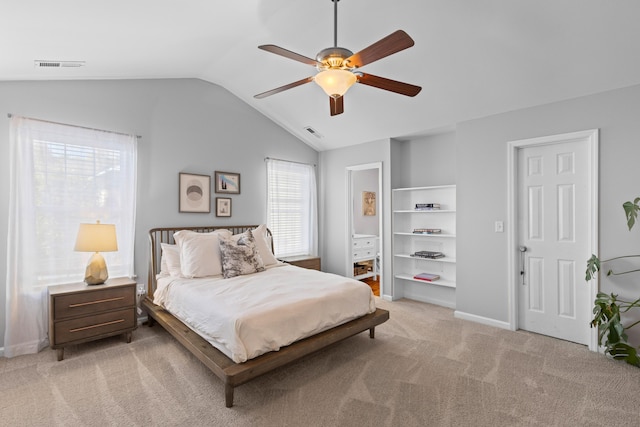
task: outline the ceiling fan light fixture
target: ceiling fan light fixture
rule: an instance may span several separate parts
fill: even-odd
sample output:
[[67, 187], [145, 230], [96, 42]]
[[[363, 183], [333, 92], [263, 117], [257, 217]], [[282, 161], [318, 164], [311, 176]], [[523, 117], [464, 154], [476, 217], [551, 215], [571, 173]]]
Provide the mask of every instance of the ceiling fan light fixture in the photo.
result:
[[341, 69], [328, 69], [318, 73], [314, 78], [314, 80], [324, 91], [328, 95], [335, 98], [343, 96], [352, 85], [356, 83], [357, 79], [356, 75], [349, 71]]

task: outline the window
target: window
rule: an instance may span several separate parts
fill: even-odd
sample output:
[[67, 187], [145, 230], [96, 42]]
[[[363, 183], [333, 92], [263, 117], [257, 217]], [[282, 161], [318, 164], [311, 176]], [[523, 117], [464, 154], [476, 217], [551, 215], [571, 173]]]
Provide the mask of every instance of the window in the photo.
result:
[[315, 169], [313, 165], [271, 159], [267, 159], [267, 224], [274, 236], [274, 251], [276, 256], [281, 257], [301, 255], [317, 255], [317, 203]]
[[8, 310], [5, 337], [5, 353], [8, 357], [38, 351], [46, 342], [47, 321], [46, 292], [48, 285], [82, 280], [86, 264], [92, 254], [73, 252], [80, 223], [93, 223], [97, 220], [116, 225], [118, 251], [103, 254], [107, 262], [110, 277], [132, 276], [134, 272], [133, 260], [136, 204], [136, 170], [137, 142], [135, 136], [78, 127], [12, 116], [10, 142], [11, 167], [10, 176], [9, 229], [7, 252], [7, 307], [12, 307]]
[[92, 223], [96, 221], [115, 224], [118, 240], [118, 252], [104, 253], [111, 277], [133, 276], [133, 238], [135, 211], [136, 161], [136, 141], [134, 136], [120, 134], [32, 120], [24, 119], [30, 134], [29, 140], [24, 142], [32, 152], [32, 165], [22, 171], [25, 186], [26, 194], [31, 194], [31, 200], [24, 203], [32, 204], [33, 216], [30, 220], [35, 228], [37, 271], [35, 284], [49, 285], [81, 278], [90, 254], [73, 252], [73, 247], [80, 223]]

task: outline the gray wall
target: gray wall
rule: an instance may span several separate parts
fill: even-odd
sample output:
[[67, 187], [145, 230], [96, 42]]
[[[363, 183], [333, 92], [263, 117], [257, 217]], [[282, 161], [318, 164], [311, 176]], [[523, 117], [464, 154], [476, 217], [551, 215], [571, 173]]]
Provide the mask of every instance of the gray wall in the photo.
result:
[[[458, 124], [457, 129], [457, 309], [464, 312], [504, 322], [508, 321], [507, 233], [495, 233], [493, 229], [494, 220], [507, 220], [507, 142], [515, 140], [600, 128], [600, 197], [599, 208], [600, 222], [599, 237], [601, 257], [606, 258], [618, 255], [640, 253], [639, 230], [627, 231], [622, 203], [640, 195], [640, 169], [637, 164], [640, 157], [640, 85], [628, 88], [483, 118]], [[602, 276], [600, 288], [607, 292], [614, 292], [634, 298], [640, 296], [637, 274], [615, 279]]]
[[398, 157], [392, 161], [399, 166], [398, 181], [394, 183], [393, 188], [400, 188], [445, 185], [456, 184], [456, 133], [452, 131], [431, 135], [411, 138], [407, 140], [393, 141], [399, 148], [394, 155]]
[[347, 274], [347, 248], [349, 232], [347, 225], [347, 204], [346, 167], [378, 162], [382, 162], [382, 172], [383, 194], [379, 195], [383, 225], [382, 248], [382, 295], [392, 295], [391, 285], [390, 250], [391, 240], [391, 212], [390, 208], [391, 192], [390, 167], [390, 140], [386, 139], [344, 148], [320, 152], [320, 167], [319, 204], [321, 208], [319, 225], [324, 239], [321, 246], [321, 251], [323, 270], [343, 275]]
[[[317, 164], [318, 153], [219, 86], [193, 79], [169, 79], [165, 80], [22, 82], [0, 82], [0, 113], [7, 113], [77, 125], [141, 135], [138, 147], [138, 188], [135, 263], [139, 284], [147, 281], [147, 229], [159, 226], [226, 224], [251, 224], [266, 222], [266, 173], [264, 157], [271, 157]], [[216, 218], [213, 209], [211, 214], [178, 213], [178, 172], [185, 172], [212, 175], [215, 170], [241, 173], [241, 194], [232, 196], [232, 218]], [[0, 118], [0, 239], [4, 243], [7, 237], [9, 176], [9, 131], [8, 120]], [[0, 306], [5, 313], [6, 243], [0, 246]], [[3, 314], [0, 318], [0, 338], [4, 335], [5, 319]], [[79, 265], [78, 280], [82, 280], [85, 265]], [[212, 189], [212, 202], [216, 199]]]

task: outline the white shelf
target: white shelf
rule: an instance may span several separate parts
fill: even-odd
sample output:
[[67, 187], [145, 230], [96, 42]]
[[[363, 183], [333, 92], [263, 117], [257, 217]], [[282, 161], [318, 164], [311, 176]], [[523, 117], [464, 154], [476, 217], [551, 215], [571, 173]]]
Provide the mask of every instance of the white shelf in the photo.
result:
[[441, 287], [455, 288], [457, 283], [444, 280], [430, 281], [432, 282], [416, 279], [412, 275], [404, 274], [396, 274], [395, 278], [409, 281], [423, 284], [428, 285], [443, 286]]
[[449, 209], [444, 210], [440, 209], [434, 210], [422, 210], [408, 209], [404, 209], [402, 210], [394, 210], [393, 213], [412, 213], [427, 214], [448, 213], [454, 213], [457, 211]]
[[416, 187], [410, 187], [393, 189], [393, 191], [398, 192], [413, 192], [419, 190], [428, 190], [449, 189], [453, 189], [457, 188], [455, 184], [451, 185], [432, 186]]
[[423, 233], [401, 232], [395, 232], [392, 234], [400, 236], [425, 237], [428, 238], [455, 238], [456, 236], [455, 234], [443, 233]]
[[[394, 299], [405, 297], [455, 308], [456, 268], [456, 185], [438, 186], [401, 188], [392, 190], [392, 238], [394, 292]], [[410, 255], [421, 250], [439, 251], [446, 255], [442, 258], [423, 258]], [[414, 279], [415, 274], [426, 272], [440, 275], [440, 279], [432, 282]], [[414, 210], [417, 203], [439, 203], [442, 209], [428, 210]], [[420, 234], [411, 232], [416, 229], [441, 229], [442, 233]]]
[[456, 259], [451, 257], [433, 258], [429, 258], [412, 256], [409, 254], [394, 254], [395, 257], [401, 258], [405, 258], [420, 261], [442, 262], [455, 264], [456, 263]]

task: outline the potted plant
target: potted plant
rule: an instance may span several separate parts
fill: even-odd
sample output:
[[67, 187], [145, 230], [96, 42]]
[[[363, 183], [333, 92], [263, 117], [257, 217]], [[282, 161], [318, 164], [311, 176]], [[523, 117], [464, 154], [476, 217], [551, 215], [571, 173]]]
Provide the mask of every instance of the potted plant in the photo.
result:
[[[640, 307], [640, 298], [633, 301], [619, 300], [618, 295], [599, 292], [594, 303], [593, 313], [594, 317], [591, 323], [591, 327], [599, 327], [598, 344], [602, 347], [604, 339], [605, 353], [616, 359], [621, 359], [632, 365], [640, 367], [640, 357], [637, 349], [629, 344], [626, 331], [640, 323], [640, 319], [624, 327], [621, 316], [633, 308]], [[601, 270], [601, 265], [618, 259], [640, 257], [640, 255], [626, 255], [604, 260], [600, 260], [593, 254], [587, 262], [586, 278], [587, 282], [592, 279], [597, 271]], [[633, 228], [640, 210], [640, 196], [632, 202], [628, 201], [623, 204], [629, 230]], [[640, 269], [636, 269], [616, 272], [609, 268], [606, 276], [627, 274], [640, 271]]]

